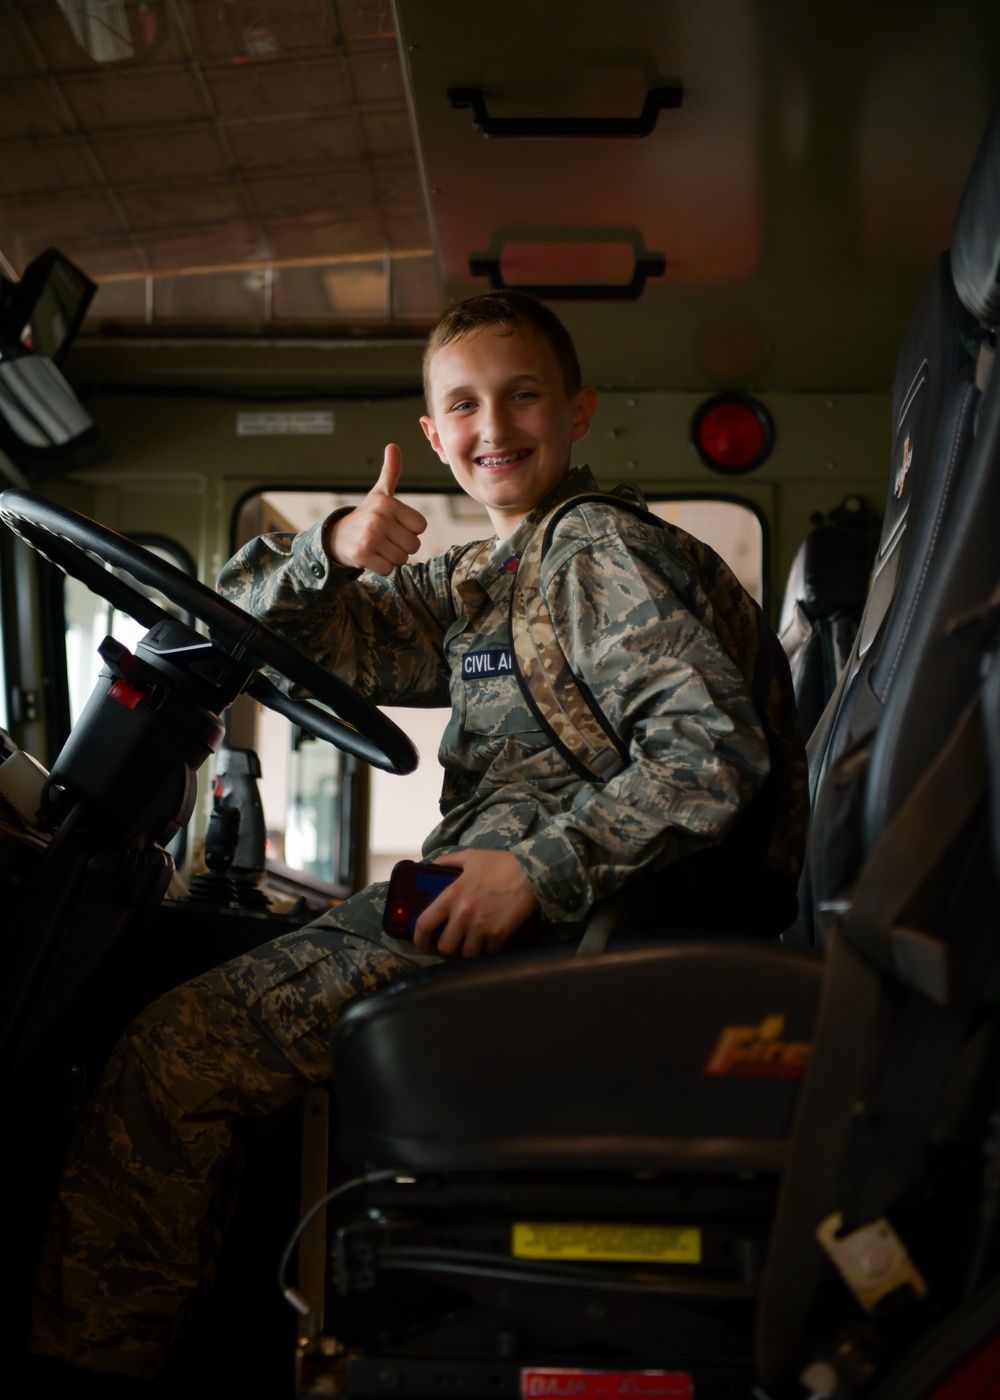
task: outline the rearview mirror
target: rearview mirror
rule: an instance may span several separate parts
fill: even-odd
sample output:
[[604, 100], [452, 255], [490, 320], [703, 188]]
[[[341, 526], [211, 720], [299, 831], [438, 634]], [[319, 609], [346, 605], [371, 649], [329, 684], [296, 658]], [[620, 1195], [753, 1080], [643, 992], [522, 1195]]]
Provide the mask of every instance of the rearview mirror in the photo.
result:
[[0, 342], [24, 343], [29, 349], [58, 363], [63, 360], [97, 290], [96, 285], [61, 252], [51, 247], [31, 262], [17, 284], [4, 284], [0, 305]]

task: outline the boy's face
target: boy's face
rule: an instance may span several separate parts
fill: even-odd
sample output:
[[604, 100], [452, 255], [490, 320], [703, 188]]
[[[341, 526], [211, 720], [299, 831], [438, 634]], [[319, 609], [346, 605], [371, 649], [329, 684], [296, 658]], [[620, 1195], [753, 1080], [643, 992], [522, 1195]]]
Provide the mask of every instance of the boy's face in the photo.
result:
[[569, 398], [555, 353], [545, 339], [532, 331], [505, 333], [492, 326], [446, 344], [434, 355], [429, 368], [431, 412], [419, 420], [429, 441], [466, 493], [484, 505], [499, 536], [503, 539], [568, 474], [572, 444], [586, 436], [596, 405], [596, 394], [588, 387]]

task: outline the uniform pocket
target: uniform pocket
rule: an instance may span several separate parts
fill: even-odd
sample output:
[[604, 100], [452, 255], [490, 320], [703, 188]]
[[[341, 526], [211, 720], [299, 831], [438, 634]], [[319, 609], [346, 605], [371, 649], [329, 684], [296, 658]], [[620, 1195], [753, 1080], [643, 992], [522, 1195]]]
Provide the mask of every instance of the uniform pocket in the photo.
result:
[[471, 733], [487, 737], [536, 733], [540, 732], [536, 721], [523, 696], [516, 678], [512, 675], [460, 680], [465, 729]]
[[329, 929], [320, 938], [311, 933], [288, 934], [230, 965], [231, 981], [242, 989], [248, 1011], [271, 1041], [284, 1049], [328, 1022], [331, 1033], [340, 1007], [355, 994], [354, 982], [342, 964], [353, 957], [356, 940], [336, 929]]

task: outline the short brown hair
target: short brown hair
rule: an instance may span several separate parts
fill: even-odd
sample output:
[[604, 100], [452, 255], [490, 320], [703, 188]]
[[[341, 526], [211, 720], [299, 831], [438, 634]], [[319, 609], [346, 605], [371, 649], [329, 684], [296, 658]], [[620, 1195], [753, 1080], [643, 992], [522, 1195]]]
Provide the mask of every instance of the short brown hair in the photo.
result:
[[496, 327], [508, 335], [527, 328], [550, 344], [561, 370], [567, 396], [572, 397], [581, 389], [582, 379], [578, 358], [570, 335], [560, 320], [548, 307], [525, 293], [506, 290], [487, 292], [457, 303], [444, 312], [429, 336], [423, 359], [424, 390], [428, 411], [432, 411], [430, 388], [430, 362], [439, 349], [455, 340], [489, 327]]

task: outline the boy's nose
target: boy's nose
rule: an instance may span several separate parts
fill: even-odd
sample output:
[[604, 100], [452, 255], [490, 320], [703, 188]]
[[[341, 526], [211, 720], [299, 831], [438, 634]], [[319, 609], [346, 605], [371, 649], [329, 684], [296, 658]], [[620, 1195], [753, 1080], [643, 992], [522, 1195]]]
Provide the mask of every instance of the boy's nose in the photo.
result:
[[487, 408], [481, 427], [481, 432], [485, 443], [498, 444], [506, 440], [510, 434], [510, 425], [508, 417], [502, 406]]

